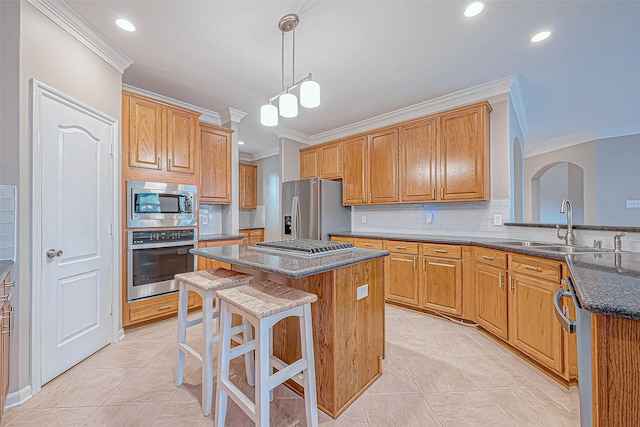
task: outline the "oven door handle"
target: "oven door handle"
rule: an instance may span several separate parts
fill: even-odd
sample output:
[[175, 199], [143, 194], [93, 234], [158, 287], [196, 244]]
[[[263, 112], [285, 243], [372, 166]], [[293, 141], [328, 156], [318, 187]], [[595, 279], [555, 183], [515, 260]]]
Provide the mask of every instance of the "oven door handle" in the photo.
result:
[[191, 246], [196, 246], [197, 242], [194, 240], [192, 241], [169, 242], [163, 243], [156, 243], [138, 244], [134, 244], [128, 245], [128, 249], [132, 250], [137, 249], [165, 248], [168, 247]]

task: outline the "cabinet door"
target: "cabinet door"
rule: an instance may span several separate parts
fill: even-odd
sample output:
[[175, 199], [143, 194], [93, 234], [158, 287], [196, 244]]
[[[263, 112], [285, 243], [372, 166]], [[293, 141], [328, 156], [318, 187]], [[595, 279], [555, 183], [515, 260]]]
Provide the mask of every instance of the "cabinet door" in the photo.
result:
[[385, 273], [387, 275], [386, 286], [386, 299], [416, 306], [418, 305], [418, 283], [417, 256], [391, 253], [385, 260], [386, 264]]
[[439, 154], [439, 174], [440, 196], [441, 200], [487, 200], [487, 175], [486, 165], [488, 161], [488, 142], [489, 116], [488, 103], [455, 111], [441, 116], [440, 121], [438, 150]]
[[399, 201], [399, 183], [398, 179], [399, 147], [399, 133], [397, 128], [393, 128], [385, 131], [375, 133], [370, 135], [369, 146], [369, 203], [387, 203]]
[[401, 128], [400, 152], [401, 188], [401, 201], [431, 201], [437, 199], [437, 184], [436, 180], [437, 172], [436, 161], [437, 157], [436, 142], [436, 119], [428, 119]]
[[211, 127], [206, 126], [202, 126], [201, 131], [200, 148], [200, 182], [199, 197], [202, 202], [218, 203], [223, 204], [231, 202], [231, 136], [228, 132]]
[[342, 166], [343, 162], [342, 157], [342, 142], [327, 144], [323, 145], [318, 148], [318, 154], [320, 165], [319, 173], [321, 178], [326, 179], [338, 179], [342, 178]]
[[162, 169], [162, 157], [163, 143], [162, 120], [163, 109], [160, 105], [144, 100], [125, 96], [122, 102], [129, 102], [128, 132], [129, 164], [130, 167], [153, 169]]
[[166, 108], [167, 128], [167, 171], [194, 174], [195, 172], [195, 153], [198, 135], [198, 117], [192, 114], [178, 110]]
[[257, 166], [248, 164], [239, 164], [240, 186], [240, 209], [245, 210], [256, 209], [257, 205]]
[[507, 302], [506, 273], [504, 270], [490, 266], [481, 264], [476, 264], [475, 274], [476, 286], [476, 299], [477, 323], [482, 326], [490, 332], [505, 340], [508, 338], [507, 310]]
[[317, 177], [320, 175], [318, 169], [318, 149], [307, 149], [305, 150], [300, 150], [300, 179], [305, 179]]
[[562, 354], [562, 330], [554, 312], [554, 294], [559, 284], [514, 274], [510, 276], [509, 293], [509, 341], [516, 347], [536, 360], [561, 374], [563, 365]]
[[437, 258], [423, 257], [422, 262], [423, 271], [420, 291], [421, 293], [421, 304], [425, 307], [435, 311], [457, 315], [462, 315], [462, 262], [458, 260], [453, 260]]
[[354, 138], [343, 141], [343, 205], [351, 205], [366, 204], [368, 199], [366, 175], [367, 171], [367, 135]]

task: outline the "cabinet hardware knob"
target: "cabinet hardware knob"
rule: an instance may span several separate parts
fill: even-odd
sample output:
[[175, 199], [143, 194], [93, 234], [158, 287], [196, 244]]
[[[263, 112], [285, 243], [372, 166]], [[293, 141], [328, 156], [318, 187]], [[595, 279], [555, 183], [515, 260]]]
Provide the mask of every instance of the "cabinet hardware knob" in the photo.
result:
[[445, 188], [441, 187], [441, 199], [444, 200], [444, 189]]
[[494, 257], [483, 255], [480, 257], [486, 260], [492, 260], [490, 261], [494, 260]]
[[436, 196], [435, 195], [435, 189], [433, 186], [432, 190], [431, 195], [432, 200], [435, 200]]
[[423, 260], [423, 270], [426, 270], [426, 258], [421, 259]]
[[439, 249], [435, 249], [434, 252], [439, 253], [448, 253], [448, 251], [447, 250]]
[[164, 310], [171, 309], [172, 307], [172, 305], [164, 305], [166, 306], [162, 306], [158, 307], [158, 310]]
[[396, 249], [401, 249], [405, 250], [408, 248], [405, 246], [395, 246]]
[[504, 274], [505, 273], [501, 272], [499, 274], [499, 287], [502, 289], [504, 286]]
[[529, 270], [535, 271], [539, 271], [542, 270], [538, 267], [528, 265], [524, 264], [521, 264], [522, 267]]

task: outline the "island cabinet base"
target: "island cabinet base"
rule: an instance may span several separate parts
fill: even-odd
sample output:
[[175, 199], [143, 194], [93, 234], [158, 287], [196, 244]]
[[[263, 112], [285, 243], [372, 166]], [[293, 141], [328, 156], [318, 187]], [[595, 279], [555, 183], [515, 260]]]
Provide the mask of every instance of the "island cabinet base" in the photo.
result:
[[[372, 384], [382, 375], [382, 360], [384, 356], [384, 283], [383, 258], [373, 260], [298, 279], [293, 279], [236, 265], [231, 269], [252, 274], [255, 281], [269, 280], [318, 295], [318, 301], [311, 305], [313, 327], [318, 408], [335, 419]], [[298, 318], [287, 318], [275, 325], [273, 331], [273, 354], [289, 364], [301, 357], [299, 322]], [[290, 381], [286, 384], [297, 393], [302, 394], [302, 388]], [[367, 295], [358, 300], [357, 291], [360, 286], [362, 295], [366, 284], [368, 288]]]

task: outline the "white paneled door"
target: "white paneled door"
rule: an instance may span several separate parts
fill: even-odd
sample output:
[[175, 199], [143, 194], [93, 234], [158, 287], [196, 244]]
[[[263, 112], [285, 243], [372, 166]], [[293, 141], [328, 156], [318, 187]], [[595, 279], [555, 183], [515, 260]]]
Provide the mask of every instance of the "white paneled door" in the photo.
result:
[[41, 152], [40, 191], [41, 244], [40, 259], [36, 261], [41, 263], [41, 377], [44, 384], [108, 344], [111, 339], [112, 269], [113, 175], [112, 152], [116, 125], [96, 112], [57, 93], [44, 90], [35, 100], [40, 103], [35, 110], [38, 115], [34, 138], [39, 138]]

